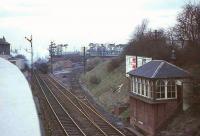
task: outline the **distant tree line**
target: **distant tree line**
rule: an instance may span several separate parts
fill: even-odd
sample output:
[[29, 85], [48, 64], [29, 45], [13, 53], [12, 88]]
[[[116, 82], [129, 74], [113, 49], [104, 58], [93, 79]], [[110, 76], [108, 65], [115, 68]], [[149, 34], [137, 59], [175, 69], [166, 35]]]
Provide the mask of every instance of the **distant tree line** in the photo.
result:
[[189, 2], [183, 6], [182, 10], [177, 16], [177, 23], [172, 27], [166, 30], [165, 29], [153, 30], [150, 28], [148, 28], [148, 22], [146, 19], [142, 21], [142, 23], [136, 28], [133, 36], [124, 50], [123, 55], [135, 55], [142, 56], [151, 57], [154, 59], [162, 59], [170, 61], [172, 60], [178, 65], [187, 65], [200, 63], [200, 2], [196, 3]]

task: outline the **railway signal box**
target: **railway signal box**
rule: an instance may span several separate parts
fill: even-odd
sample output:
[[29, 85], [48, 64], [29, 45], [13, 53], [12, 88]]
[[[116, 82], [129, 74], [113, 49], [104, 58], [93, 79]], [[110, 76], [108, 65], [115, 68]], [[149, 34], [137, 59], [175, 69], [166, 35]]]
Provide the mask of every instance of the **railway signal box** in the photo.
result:
[[166, 123], [166, 121], [172, 117], [176, 113], [182, 109], [183, 103], [183, 87], [184, 81], [190, 77], [188, 72], [174, 65], [162, 60], [153, 60], [134, 70], [128, 73], [131, 81], [130, 104], [130, 121], [131, 125], [135, 126], [142, 130], [150, 135], [154, 135], [159, 128]]

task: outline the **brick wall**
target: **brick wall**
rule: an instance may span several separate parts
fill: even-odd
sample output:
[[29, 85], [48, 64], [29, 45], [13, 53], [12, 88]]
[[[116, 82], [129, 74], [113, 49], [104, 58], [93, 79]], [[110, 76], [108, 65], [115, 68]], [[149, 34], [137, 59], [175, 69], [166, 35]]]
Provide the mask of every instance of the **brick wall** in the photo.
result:
[[150, 135], [154, 135], [157, 130], [171, 117], [172, 117], [180, 107], [177, 106], [181, 105], [176, 102], [178, 101], [167, 101], [164, 103], [151, 104], [149, 103], [144, 102], [133, 97], [130, 97], [130, 124], [134, 126], [136, 126], [145, 132], [149, 133]]

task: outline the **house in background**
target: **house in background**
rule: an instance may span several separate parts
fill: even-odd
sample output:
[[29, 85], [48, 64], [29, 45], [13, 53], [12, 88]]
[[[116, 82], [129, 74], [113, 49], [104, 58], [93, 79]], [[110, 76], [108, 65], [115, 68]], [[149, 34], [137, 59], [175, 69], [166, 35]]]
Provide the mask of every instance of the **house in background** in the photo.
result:
[[130, 124], [142, 130], [150, 135], [154, 135], [161, 126], [166, 123], [167, 120], [171, 118], [175, 114], [183, 109], [183, 94], [186, 88], [184, 83], [188, 80], [190, 76], [189, 73], [178, 67], [165, 61], [161, 60], [153, 60], [136, 69], [129, 72], [128, 73], [131, 80], [130, 105]]
[[0, 57], [6, 59], [7, 61], [10, 57], [11, 59], [10, 50], [10, 43], [8, 43], [5, 39], [5, 37], [1, 38], [0, 39]]
[[87, 55], [94, 57], [115, 57], [120, 55], [123, 51], [123, 50], [126, 46], [126, 44], [117, 44], [119, 45], [112, 44], [108, 44], [110, 43], [106, 44], [95, 43], [91, 43], [87, 46], [89, 46], [89, 49], [87, 51]]
[[10, 43], [7, 42], [5, 38], [5, 37], [1, 38], [0, 39], [0, 55], [10, 55]]
[[68, 59], [60, 57], [55, 57], [52, 59], [53, 63], [53, 70], [55, 71], [59, 71], [64, 70], [71, 69], [73, 64], [71, 60], [70, 62], [70, 59]]

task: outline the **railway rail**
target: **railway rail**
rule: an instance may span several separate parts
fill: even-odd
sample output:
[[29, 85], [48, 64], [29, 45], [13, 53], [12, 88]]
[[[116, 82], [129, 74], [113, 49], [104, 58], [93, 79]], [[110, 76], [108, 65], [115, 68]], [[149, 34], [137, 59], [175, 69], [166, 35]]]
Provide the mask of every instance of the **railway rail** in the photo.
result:
[[69, 114], [63, 107], [57, 99], [49, 89], [48, 86], [46, 86], [45, 82], [42, 81], [38, 75], [34, 74], [39, 87], [43, 94], [49, 107], [50, 107], [52, 114], [51, 112], [51, 116], [53, 113], [54, 117], [54, 123], [57, 123], [53, 125], [59, 129], [54, 130], [51, 135], [60, 136], [86, 136], [86, 135], [75, 122]]
[[74, 105], [76, 105], [80, 110], [84, 112], [84, 114], [98, 126], [106, 135], [111, 136], [116, 136], [120, 135], [121, 136], [126, 136], [123, 133], [110, 123], [106, 120], [91, 106], [87, 104], [89, 102], [84, 102], [84, 97], [81, 101], [81, 99], [77, 97], [62, 84], [54, 78], [51, 76], [49, 79], [51, 85], [54, 85], [57, 89], [58, 90], [66, 97], [67, 97], [73, 101]]
[[[81, 73], [81, 69], [76, 69], [76, 68], [69, 74], [65, 75], [63, 79], [60, 80], [55, 77], [56, 76], [51, 75], [54, 80], [60, 84], [67, 90], [69, 91], [77, 97], [84, 103], [92, 109], [98, 114], [104, 118], [105, 118], [114, 124], [119, 122], [114, 118], [113, 119], [112, 115], [105, 113], [107, 112], [103, 110], [101, 106], [98, 105], [95, 101], [87, 92], [83, 90], [81, 86], [80, 87], [79, 78]], [[125, 134], [127, 136], [136, 136], [135, 132], [129, 130], [127, 125], [126, 127], [122, 126], [118, 129]], [[84, 109], [86, 108], [81, 107], [85, 113], [86, 112], [88, 111]], [[69, 94], [64, 91], [66, 90], [63, 90], [64, 94], [65, 92], [67, 96]], [[79, 105], [78, 103], [77, 105]]]
[[54, 115], [54, 119], [53, 119], [56, 123], [55, 127], [56, 125], [58, 128], [58, 132], [54, 135], [79, 136], [125, 136], [124, 134], [107, 121], [92, 107], [88, 105], [82, 100], [77, 97], [63, 86], [62, 84], [55, 79], [50, 76], [46, 75], [41, 75], [35, 74], [35, 78], [40, 89], [49, 107]]
[[75, 120], [79, 125], [86, 135], [94, 135], [103, 136], [107, 134], [105, 133], [97, 126], [95, 122], [94, 122], [78, 107], [77, 106], [72, 100], [61, 91], [59, 91], [56, 85], [50, 81], [48, 77], [43, 77], [44, 81], [52, 91], [56, 97], [60, 100], [60, 102], [63, 106], [69, 113], [71, 115], [72, 115]]
[[[38, 74], [34, 73], [35, 80], [38, 87], [41, 91], [41, 93], [46, 101], [46, 106], [48, 109], [49, 115], [47, 115], [51, 118], [51, 122], [53, 120], [54, 124], [50, 124], [52, 129], [51, 130], [51, 135], [66, 136], [121, 136], [125, 136], [125, 131], [120, 130], [114, 126], [103, 117], [89, 101], [84, 95], [84, 93], [79, 93], [79, 91], [73, 91], [77, 93], [74, 94], [53, 76], [51, 75]], [[77, 90], [75, 89], [81, 88], [74, 82], [78, 79], [73, 78], [73, 83], [71, 89]], [[132, 135], [130, 132], [128, 135]]]
[[67, 134], [64, 130], [62, 126], [57, 117], [57, 115], [55, 115], [55, 113], [52, 108], [49, 104], [42, 92], [43, 91], [38, 91], [41, 90], [41, 84], [38, 84], [40, 83], [36, 81], [39, 80], [34, 76], [33, 81], [34, 86], [35, 84], [34, 88], [34, 91], [38, 93], [39, 94], [41, 95], [38, 95], [39, 99], [40, 107], [40, 111], [39, 115], [40, 114], [42, 113], [42, 117], [41, 118], [43, 121], [45, 135], [51, 135], [55, 136], [53, 135], [62, 136], [68, 136]]

